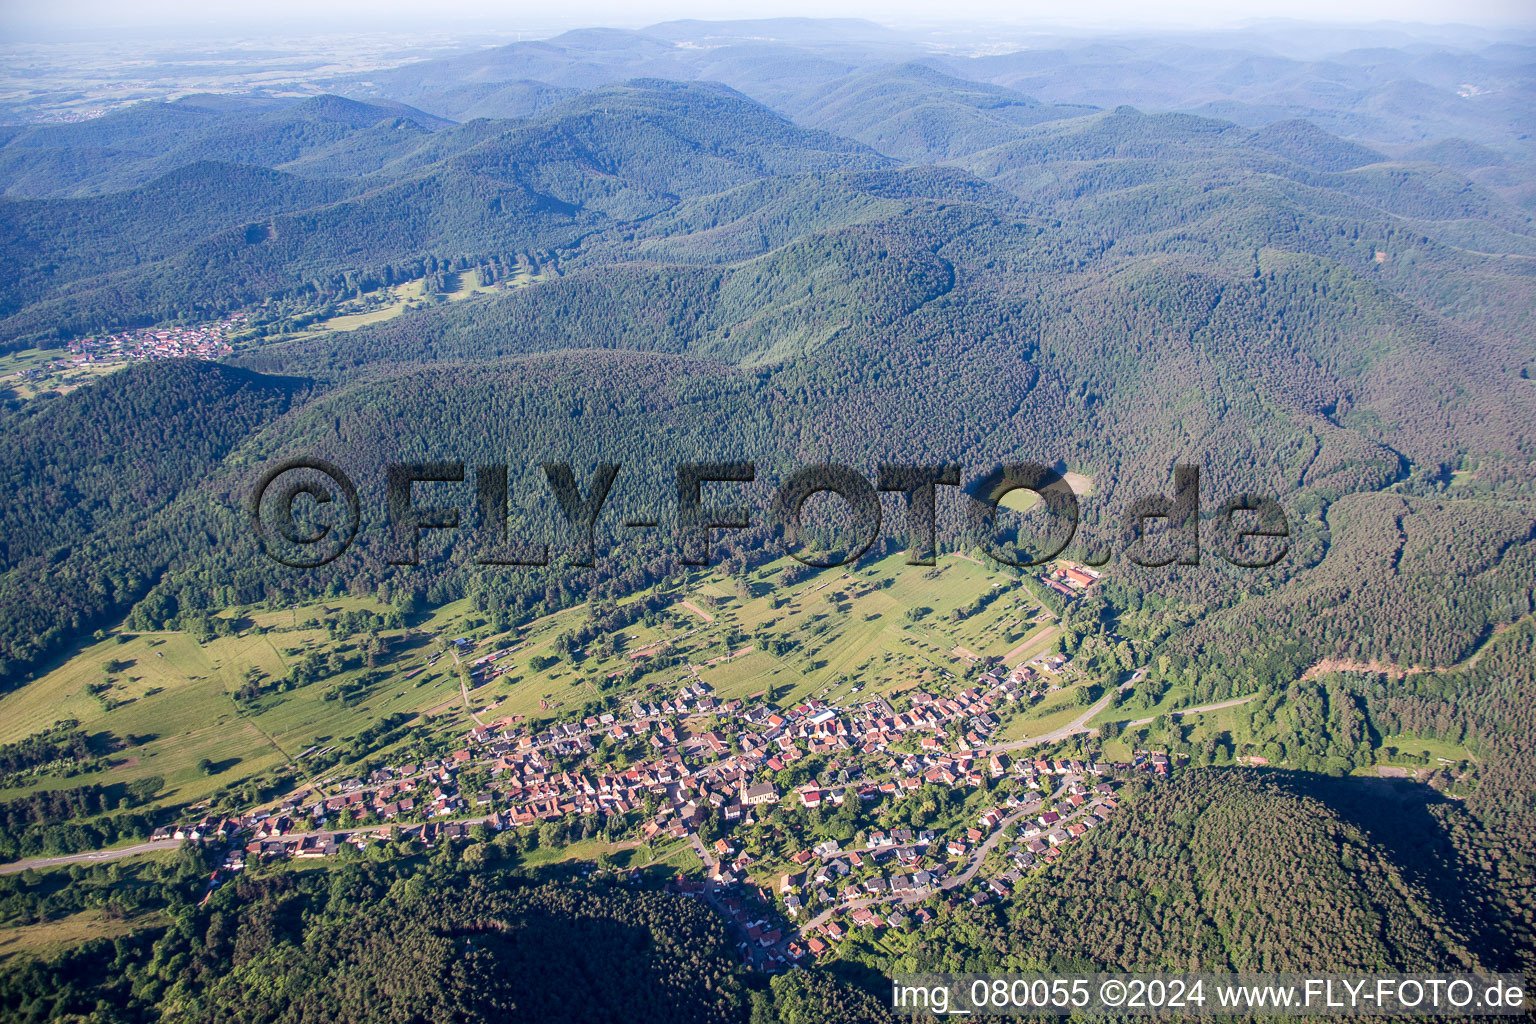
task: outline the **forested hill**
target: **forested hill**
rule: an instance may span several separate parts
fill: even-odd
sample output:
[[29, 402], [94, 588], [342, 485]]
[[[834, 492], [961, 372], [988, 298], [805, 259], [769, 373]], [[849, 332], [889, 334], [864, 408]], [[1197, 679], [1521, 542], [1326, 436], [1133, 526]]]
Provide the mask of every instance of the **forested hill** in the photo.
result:
[[1044, 102], [1109, 108], [1125, 103], [1206, 113], [1255, 127], [1302, 116], [1330, 131], [1400, 145], [1452, 138], [1503, 148], [1530, 128], [1528, 68], [1532, 47], [1527, 37], [1472, 29], [1455, 36], [1418, 27], [1394, 26], [1396, 34], [1301, 25], [1264, 31], [1096, 36], [1016, 34], [1000, 29], [936, 46], [881, 26], [792, 19], [729, 22], [680, 21], [630, 31], [585, 29], [425, 62], [355, 80], [359, 94], [393, 98], [456, 120], [502, 88], [522, 103], [539, 102], [526, 87], [536, 81], [548, 89], [580, 90], [637, 76], [721, 81], [781, 111], [881, 69], [916, 63], [970, 82], [1002, 87]]
[[[1260, 769], [1193, 770], [1148, 794], [1035, 885], [1010, 903], [962, 912], [931, 933], [902, 968], [925, 971], [1060, 970], [1199, 970], [1261, 973], [1316, 970], [1376, 970], [1389, 963], [1402, 970], [1520, 970], [1528, 947], [1522, 910], [1511, 910], [1495, 889], [1486, 847], [1459, 807], [1380, 780], [1346, 780]], [[1318, 925], [1319, 908], [1328, 907], [1327, 927]]]
[[[301, 872], [225, 885], [205, 907], [183, 906], [179, 925], [121, 941], [86, 947], [46, 967], [30, 965], [0, 977], [0, 1014], [25, 1010], [47, 1020], [89, 1013], [99, 998], [110, 1002], [103, 1019], [217, 1022], [381, 1021], [538, 1019], [745, 1022], [746, 1000], [722, 920], [699, 902], [611, 883], [591, 885], [567, 870], [539, 880], [505, 868], [501, 848], [488, 843], [434, 864], [399, 860], [388, 863], [354, 862], [338, 872]], [[173, 883], [164, 887], [177, 904], [186, 898]]]
[[54, 196], [121, 191], [199, 161], [210, 160], [281, 169], [310, 166], [336, 149], [358, 148], [358, 140], [372, 140], [375, 152], [392, 152], [418, 144], [418, 136], [448, 126], [451, 122], [395, 102], [362, 102], [329, 94], [296, 101], [194, 94], [169, 103], [143, 102], [88, 121], [65, 125], [33, 126], [13, 133], [0, 148], [0, 191], [13, 196]]
[[[1032, 457], [1091, 474], [1101, 497], [1084, 514], [1099, 544], [1132, 494], [1166, 491], [1173, 462], [1198, 462], [1212, 502], [1245, 490], [1278, 495], [1292, 514], [1291, 561], [1238, 585], [1217, 566], [1123, 578], [1225, 616], [1188, 633], [1179, 652], [1203, 666], [1211, 631], [1244, 630], [1268, 677], [1331, 655], [1453, 662], [1532, 603], [1528, 559], [1536, 393], [1529, 382], [1530, 260], [1475, 251], [1456, 240], [1534, 244], [1528, 216], [1503, 198], [1440, 169], [1378, 161], [1376, 152], [1291, 121], [1257, 131], [1209, 118], [1129, 110], [988, 120], [995, 134], [943, 167], [896, 163], [865, 144], [791, 121], [720, 85], [641, 80], [557, 101], [533, 119], [438, 129], [399, 171], [347, 181], [203, 162], [126, 194], [0, 204], [28, 243], [12, 246], [14, 328], [108, 323], [263, 303], [333, 302], [433, 268], [438, 280], [492, 273], [512, 253], [536, 250], [559, 274], [462, 302], [427, 305], [374, 325], [251, 346], [237, 360], [260, 373], [325, 381], [325, 411], [278, 420], [248, 451], [390, 460], [403, 436], [420, 457], [530, 450], [536, 424], [561, 415], [561, 391], [529, 387], [557, 370], [600, 390], [624, 389], [664, 365], [682, 384], [672, 416], [736, 424], [702, 439], [686, 432], [658, 445], [637, 410], [589, 408], [545, 455], [600, 461], [638, 450], [654, 457], [755, 458], [767, 473], [825, 456], [860, 465], [899, 455], [985, 464]], [[51, 557], [58, 573], [9, 590], [31, 608], [0, 646], [16, 672], [65, 636], [154, 594], [155, 621], [207, 604], [187, 587], [218, 562], [241, 595], [326, 583], [275, 575], [254, 553], [230, 498], [252, 482], [257, 462], [245, 460], [205, 481], [186, 477], [185, 506], [216, 544], [189, 549], [174, 538], [177, 511], [138, 535], [151, 571], [95, 556], [84, 535], [61, 547], [13, 540], [18, 559]], [[892, 72], [943, 109], [1043, 108], [911, 66]], [[1472, 524], [1454, 550], [1392, 557], [1404, 513], [1438, 506], [1445, 521]], [[831, 121], [891, 115], [879, 88], [857, 87], [822, 108]], [[398, 573], [364, 547], [328, 572], [342, 585], [369, 585]], [[1431, 616], [1426, 594], [1453, 565], [1489, 583]], [[417, 578], [421, 588], [456, 595], [478, 588], [462, 565], [440, 564]], [[576, 356], [521, 364], [506, 359], [595, 349], [673, 356], [663, 365]], [[439, 408], [464, 388], [488, 393], [451, 432]], [[493, 381], [519, 395], [516, 415], [487, 419]], [[1455, 499], [1497, 492], [1516, 503], [1488, 512]], [[1362, 585], [1371, 598], [1318, 615], [1316, 607]], [[447, 360], [497, 364], [475, 377], [433, 367]], [[379, 474], [355, 465], [376, 516]], [[1334, 502], [1392, 487], [1395, 503]], [[1452, 474], [1474, 471], [1475, 490], [1447, 493]], [[1265, 627], [1278, 617], [1302, 628], [1280, 642]], [[527, 596], [546, 590], [533, 576], [504, 585]], [[61, 411], [87, 407], [91, 389], [59, 399]], [[57, 259], [28, 263], [26, 254], [53, 245]], [[1223, 670], [1235, 689], [1254, 669]], [[159, 212], [171, 233], [142, 231]], [[36, 600], [57, 583], [68, 599]], [[240, 226], [265, 201], [271, 215]]]
[[251, 434], [308, 393], [306, 382], [207, 363], [181, 362], [134, 366], [55, 402], [9, 414], [0, 423], [10, 442], [0, 450], [0, 475], [13, 498], [3, 507], [0, 595], [4, 633], [3, 658], [8, 674], [51, 654], [73, 638], [106, 624], [103, 617], [143, 594], [191, 540], [185, 519], [151, 538], [147, 527], [179, 496], [190, 497]]
[[[856, 142], [805, 129], [722, 87], [646, 80], [566, 99], [530, 121], [485, 122], [412, 136], [409, 147], [358, 176], [332, 175], [340, 149], [321, 154], [291, 174], [255, 172], [227, 163], [196, 162], [122, 195], [0, 204], [13, 241], [0, 256], [10, 283], [0, 297], [0, 338], [71, 337], [92, 330], [238, 308], [271, 296], [325, 300], [380, 286], [429, 254], [475, 264], [508, 252], [551, 250], [564, 262], [607, 263], [639, 255], [686, 261], [738, 259], [836, 224], [890, 215], [891, 204], [870, 211], [867, 186], [837, 175], [880, 168], [890, 161]], [[1535, 232], [1530, 214], [1450, 168], [1394, 161], [1294, 121], [1251, 132], [1220, 120], [1121, 109], [1095, 114], [1002, 98], [923, 69], [904, 68], [810, 109], [815, 123], [884, 145], [913, 162], [949, 161], [1017, 197], [981, 192], [975, 179], [906, 177], [884, 195], [980, 202], [1002, 216], [1056, 222], [1053, 237], [1083, 245], [1100, 270], [1158, 253], [1218, 259], [1230, 271], [1251, 270], [1267, 247], [1315, 254], [1359, 270], [1415, 304], [1495, 334], [1528, 328]], [[1447, 284], [1446, 271], [1470, 283], [1498, 281], [1500, 293], [1475, 302]], [[893, 99], [914, 82], [922, 101]], [[933, 138], [924, 121], [947, 127]]]
[[[438, 136], [414, 135], [431, 162], [382, 169], [353, 186], [316, 193], [317, 186], [273, 176], [266, 210], [247, 204], [233, 226], [234, 209], [181, 210], [181, 189], [149, 187], [122, 213], [94, 198], [5, 205], [23, 235], [10, 258], [21, 279], [0, 323], [0, 336], [67, 338], [97, 330], [246, 307], [267, 298], [305, 294], [320, 299], [378, 287], [428, 253], [484, 259], [508, 252], [578, 248], [584, 236], [606, 228], [655, 216], [684, 199], [713, 194], [781, 173], [883, 167], [887, 160], [855, 142], [800, 127], [721, 86], [644, 81], [585, 94], [530, 122], [505, 122], [494, 130], [456, 132], [440, 146]], [[99, 234], [76, 252], [101, 252], [104, 272], [82, 282], [69, 266], [37, 261], [25, 238], [69, 239], [86, 220]], [[143, 252], [135, 218], [147, 217], [169, 221], [176, 235], [158, 251]], [[244, 170], [205, 164], [199, 173], [222, 191], [224, 174], [245, 176]]]
[[1095, 107], [1046, 104], [1002, 86], [966, 81], [920, 63], [910, 63], [841, 80], [794, 98], [788, 108], [799, 122], [821, 126], [864, 142], [882, 152], [904, 160], [931, 162], [973, 153], [1019, 138], [1023, 127], [1049, 121], [1091, 114]]

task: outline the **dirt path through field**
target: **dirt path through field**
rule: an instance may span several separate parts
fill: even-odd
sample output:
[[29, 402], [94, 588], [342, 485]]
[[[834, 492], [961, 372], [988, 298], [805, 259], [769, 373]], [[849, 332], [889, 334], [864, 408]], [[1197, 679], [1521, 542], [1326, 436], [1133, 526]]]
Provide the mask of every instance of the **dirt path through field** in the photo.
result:
[[711, 614], [692, 602], [687, 600], [680, 602], [682, 606], [693, 612], [706, 622], [711, 623], [715, 621], [715, 616]]

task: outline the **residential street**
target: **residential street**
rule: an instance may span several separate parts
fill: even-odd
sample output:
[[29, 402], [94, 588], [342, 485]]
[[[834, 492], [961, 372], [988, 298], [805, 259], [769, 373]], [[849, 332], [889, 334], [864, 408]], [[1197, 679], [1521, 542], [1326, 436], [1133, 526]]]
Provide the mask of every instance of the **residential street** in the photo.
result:
[[[176, 849], [189, 840], [157, 840], [121, 848], [84, 852], [76, 854], [27, 859], [0, 865], [0, 874], [16, 873], [31, 868], [40, 868], [86, 862], [91, 863], [114, 860], [145, 853]], [[321, 830], [305, 834], [322, 840], [366, 834], [388, 832], [396, 826], [392, 824], [364, 826], [333, 830]], [[470, 826], [486, 822], [490, 815], [455, 819], [447, 824]], [[423, 827], [422, 825], [401, 826], [403, 832], [408, 834]]]
[[[1043, 805], [1043, 799], [1038, 799], [1025, 806], [1021, 806], [1003, 820], [989, 838], [969, 852], [964, 861], [965, 867], [960, 873], [947, 876], [938, 886], [938, 891], [945, 891], [965, 885], [974, 878], [987, 857], [1001, 841], [1008, 827], [1025, 817], [1035, 814]], [[891, 906], [905, 906], [923, 902], [929, 894], [915, 893], [893, 900], [882, 900], [872, 897], [860, 899], [830, 907], [809, 920], [798, 929], [802, 935], [810, 933], [838, 913], [876, 905]], [[1058, 797], [1067, 790], [1073, 779], [1069, 778], [1051, 794], [1053, 798]], [[1077, 812], [1062, 820], [1069, 821]]]
[[[1177, 717], [1219, 710], [1240, 705], [1255, 699], [1256, 695], [1250, 695], [1241, 698], [1237, 698], [1215, 703], [1177, 710], [1170, 712], [1170, 716]], [[1137, 726], [1149, 724], [1155, 719], [1151, 717], [1132, 721], [1126, 724], [1132, 726]]]
[[[1115, 695], [1115, 691], [1109, 691], [1073, 721], [1053, 731], [1036, 736], [984, 747], [985, 754], [1022, 749], [1038, 745], [1054, 743], [1080, 733], [1094, 733], [1098, 731], [1087, 727], [1089, 721], [1107, 707]], [[1146, 676], [1148, 670], [1144, 668], [1135, 671], [1127, 682], [1120, 685], [1119, 691], [1131, 689]]]

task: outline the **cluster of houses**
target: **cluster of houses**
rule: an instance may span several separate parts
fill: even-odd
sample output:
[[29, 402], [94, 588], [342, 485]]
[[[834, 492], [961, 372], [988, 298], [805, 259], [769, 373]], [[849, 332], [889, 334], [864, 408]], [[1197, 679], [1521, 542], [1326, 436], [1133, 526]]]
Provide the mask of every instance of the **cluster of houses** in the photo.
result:
[[68, 343], [69, 362], [74, 365], [154, 359], [185, 358], [216, 359], [233, 352], [228, 337], [246, 326], [247, 314], [237, 313], [223, 319], [193, 326], [146, 328], [75, 340]]
[[[1165, 754], [1138, 754], [1133, 762], [1109, 765], [1071, 760], [1022, 760], [1009, 765], [1000, 754], [987, 759], [993, 772], [1013, 774], [1045, 792], [1056, 790], [1055, 810], [1043, 810], [1044, 794], [1006, 796], [1000, 805], [982, 812], [974, 825], [948, 838], [928, 829], [896, 828], [869, 831], [851, 849], [829, 839], [789, 856], [790, 870], [781, 874], [772, 890], [746, 879], [724, 891], [756, 897], [730, 904], [741, 930], [743, 959], [771, 969], [826, 954], [858, 927], [874, 934], [932, 920], [926, 903], [934, 896], [953, 908], [966, 901], [976, 906], [1007, 895], [1029, 872], [1060, 857], [1066, 845], [1100, 824], [1119, 806], [1114, 782], [1091, 778], [1110, 772], [1146, 771], [1166, 775], [1170, 761]], [[711, 892], [704, 884], [679, 881], [678, 890], [709, 898]], [[720, 839], [716, 851], [728, 856], [734, 847]], [[1005, 837], [1009, 841], [991, 858], [989, 848]]]
[[[1025, 872], [1060, 855], [1063, 846], [1099, 824], [1117, 805], [1112, 783], [1097, 777], [1141, 770], [1166, 776], [1172, 766], [1164, 753], [1139, 754], [1133, 763], [1110, 765], [1078, 760], [1014, 759], [989, 743], [1001, 704], [1041, 694], [1065, 667], [1065, 658], [1044, 655], [1003, 675], [989, 671], [951, 695], [909, 691], [898, 709], [882, 697], [844, 706], [812, 698], [786, 708], [717, 698], [709, 684], [690, 678], [665, 695], [654, 692], [631, 699], [625, 708], [533, 728], [516, 715], [473, 727], [462, 746], [442, 757], [378, 768], [366, 777], [322, 781], [323, 789], [295, 792], [272, 808], [160, 830], [155, 838], [223, 840], [231, 845], [225, 867], [239, 870], [249, 859], [330, 857], [348, 843], [361, 847], [389, 838], [393, 826], [427, 844], [467, 836], [475, 823], [500, 831], [585, 815], [634, 821], [640, 839], [692, 841], [705, 866], [706, 881], [678, 884], [705, 897], [740, 928], [744, 957], [769, 968], [825, 953], [851, 925], [878, 930], [902, 926], [928, 912], [916, 905], [936, 894], [978, 902], [1007, 892]], [[771, 851], [763, 865], [731, 838], [738, 826], [750, 826], [785, 800], [812, 812], [897, 799], [930, 785], [973, 789], [1004, 778], [1017, 781], [963, 833], [940, 836], [925, 828], [869, 831], [859, 848], [845, 850], [829, 840], [804, 849]], [[788, 786], [779, 774], [813, 753], [824, 756], [817, 776]], [[473, 667], [489, 673], [510, 648], [474, 660]], [[948, 891], [975, 882], [969, 896]], [[994, 869], [978, 878], [983, 861]]]

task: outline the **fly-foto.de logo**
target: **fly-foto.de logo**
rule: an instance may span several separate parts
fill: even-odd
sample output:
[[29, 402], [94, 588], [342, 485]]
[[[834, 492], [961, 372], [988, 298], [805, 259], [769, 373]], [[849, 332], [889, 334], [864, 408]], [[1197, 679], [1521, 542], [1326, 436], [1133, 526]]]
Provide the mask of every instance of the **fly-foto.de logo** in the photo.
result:
[[[966, 538], [999, 563], [1019, 567], [1044, 563], [1061, 555], [1078, 533], [1080, 498], [1057, 471], [1039, 463], [1021, 462], [999, 465], [963, 486], [959, 464], [881, 464], [873, 480], [843, 464], [817, 464], [793, 472], [779, 483], [763, 516], [787, 554], [808, 565], [824, 568], [848, 564], [863, 555], [882, 534], [882, 492], [899, 495], [904, 504], [908, 565], [934, 565], [938, 541], [940, 487], [960, 490]], [[509, 526], [509, 466], [446, 461], [387, 464], [383, 472], [385, 518], [395, 548], [386, 560], [395, 565], [418, 565], [422, 531], [464, 529], [473, 533], [473, 563], [484, 566], [548, 566], [552, 558], [547, 540], [513, 536]], [[1202, 516], [1199, 467], [1176, 465], [1170, 493], [1136, 498], [1122, 514], [1119, 542], [1125, 556], [1137, 566], [1199, 565], [1204, 541], [1229, 565], [1262, 569], [1277, 563], [1288, 553], [1289, 525], [1281, 505], [1272, 497], [1245, 493], [1230, 497]], [[251, 528], [270, 559], [294, 568], [315, 568], [335, 560], [356, 541], [363, 519], [358, 487], [339, 465], [319, 458], [294, 458], [268, 468], [252, 490], [247, 507]], [[674, 517], [672, 540], [678, 561], [691, 567], [709, 564], [712, 532], [751, 529], [755, 518], [747, 504], [705, 501], [705, 491], [756, 482], [758, 470], [752, 461], [678, 463], [671, 483]], [[598, 526], [621, 466], [602, 462], [584, 483], [569, 463], [544, 463], [541, 467], [548, 494], [571, 531], [570, 564], [595, 566]], [[807, 500], [820, 493], [835, 495], [842, 507], [835, 529], [810, 530], [803, 520]], [[1033, 495], [1027, 538], [1001, 502], [1018, 490]], [[627, 518], [619, 524], [628, 532], [660, 528], [657, 518]], [[442, 501], [454, 484], [473, 487], [458, 503]], [[1102, 565], [1111, 555], [1106, 549], [1087, 559]]]

